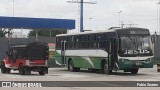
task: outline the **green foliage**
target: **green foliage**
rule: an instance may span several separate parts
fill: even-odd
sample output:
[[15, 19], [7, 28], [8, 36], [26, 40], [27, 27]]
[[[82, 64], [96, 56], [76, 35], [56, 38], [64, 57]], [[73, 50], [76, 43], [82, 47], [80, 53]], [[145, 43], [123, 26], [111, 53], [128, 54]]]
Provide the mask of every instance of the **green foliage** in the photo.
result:
[[65, 29], [35, 29], [31, 31], [30, 31], [28, 35], [31, 36], [36, 36], [37, 30], [38, 30], [38, 36], [50, 37], [54, 37], [58, 34], [66, 33], [67, 31]]
[[5, 29], [0, 28], [0, 37], [5, 37], [5, 36], [7, 33], [7, 31], [3, 30]]

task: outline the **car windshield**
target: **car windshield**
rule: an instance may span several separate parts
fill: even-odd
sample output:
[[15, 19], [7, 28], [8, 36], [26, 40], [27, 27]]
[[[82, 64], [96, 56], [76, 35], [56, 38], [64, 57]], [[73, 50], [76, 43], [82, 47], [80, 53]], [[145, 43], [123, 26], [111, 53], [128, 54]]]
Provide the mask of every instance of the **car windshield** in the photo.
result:
[[121, 54], [144, 54], [151, 53], [152, 48], [151, 45], [151, 36], [131, 36], [127, 35], [129, 36], [122, 36], [121, 39]]

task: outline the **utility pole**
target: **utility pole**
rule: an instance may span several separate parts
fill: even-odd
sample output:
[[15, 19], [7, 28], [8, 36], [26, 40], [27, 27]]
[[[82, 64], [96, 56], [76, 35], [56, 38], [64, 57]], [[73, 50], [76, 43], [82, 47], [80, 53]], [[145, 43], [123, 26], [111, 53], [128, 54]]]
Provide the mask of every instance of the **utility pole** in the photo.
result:
[[90, 30], [92, 30], [92, 29], [91, 26], [92, 28], [91, 22], [92, 24], [92, 18], [88, 18], [90, 19]]
[[[8, 35], [8, 52], [10, 50], [11, 40], [12, 36], [12, 32], [10, 31], [14, 30], [12, 28], [8, 28], [8, 33], [7, 31]], [[15, 5], [14, 0], [13, 1], [13, 12], [12, 13], [14, 18], [14, 8], [15, 7], [14, 3]]]
[[123, 28], [125, 24], [124, 24], [123, 20], [120, 24], [121, 28]]
[[21, 38], [23, 38], [23, 28], [21, 28]]
[[84, 0], [79, 0], [81, 1], [77, 0], [78, 1], [73, 0], [72, 1], [68, 1], [66, 2], [73, 3], [80, 3], [80, 9], [81, 7], [80, 14], [80, 32], [83, 32], [83, 5], [84, 3], [89, 4], [97, 4], [94, 2], [84, 2]]
[[10, 50], [11, 40], [11, 33], [12, 35], [11, 30], [13, 29], [9, 28], [8, 29], [8, 33], [7, 31], [8, 35], [8, 52]]
[[159, 10], [160, 0], [157, 4], [157, 32], [159, 32], [160, 34], [160, 19], [159, 21], [160, 17], [159, 14], [160, 16], [160, 10], [159, 12], [160, 8]]
[[[52, 32], [50, 28], [50, 37], [52, 37]], [[68, 31], [68, 30], [67, 29], [67, 31]]]
[[121, 26], [121, 15], [122, 11], [120, 11], [116, 13], [119, 13], [119, 26]]
[[38, 32], [39, 33], [37, 28], [36, 33], [36, 42], [38, 42], [38, 34], [39, 36]]

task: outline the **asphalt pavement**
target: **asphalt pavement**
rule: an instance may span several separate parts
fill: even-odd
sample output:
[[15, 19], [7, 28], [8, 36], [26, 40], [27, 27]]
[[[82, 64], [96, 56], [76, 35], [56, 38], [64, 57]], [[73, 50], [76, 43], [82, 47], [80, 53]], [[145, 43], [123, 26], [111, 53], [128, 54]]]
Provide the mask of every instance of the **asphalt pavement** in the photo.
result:
[[[0, 72], [0, 81], [10, 82], [19, 83], [17, 82], [26, 83], [26, 82], [29, 83], [37, 82], [42, 83], [43, 86], [46, 85], [45, 88], [49, 89], [62, 90], [97, 90], [97, 88], [102, 89], [107, 89], [118, 90], [116, 89], [123, 90], [129, 90], [127, 89], [134, 90], [151, 90], [149, 89], [156, 90], [160, 90], [160, 82], [159, 84], [160, 78], [160, 72], [157, 72], [157, 68], [155, 65], [154, 68], [145, 69], [147, 68], [141, 69], [139, 70], [138, 74], [134, 75], [128, 72], [118, 71], [113, 72], [111, 75], [107, 75], [99, 73], [98, 71], [96, 72], [94, 72], [83, 69], [79, 72], [70, 72], [65, 68], [49, 68], [49, 74], [47, 74], [43, 76], [40, 75], [36, 72], [32, 72], [32, 74], [30, 75], [20, 75], [19, 76], [18, 71], [14, 71], [12, 70], [10, 74], [1, 74]], [[149, 82], [151, 84], [149, 85], [154, 85], [158, 84], [158, 87], [154, 86], [149, 87], [147, 86], [143, 86], [144, 84], [148, 85]], [[44, 86], [43, 88], [39, 88], [39, 90], [44, 89]], [[7, 89], [5, 88], [3, 88], [3, 90]]]

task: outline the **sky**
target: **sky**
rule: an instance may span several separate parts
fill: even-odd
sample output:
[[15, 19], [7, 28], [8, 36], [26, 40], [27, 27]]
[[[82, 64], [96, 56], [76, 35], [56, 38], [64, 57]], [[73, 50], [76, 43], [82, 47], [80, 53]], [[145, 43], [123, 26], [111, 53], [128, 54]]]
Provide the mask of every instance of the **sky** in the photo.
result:
[[[83, 1], [90, 2], [98, 2], [95, 4], [84, 4], [84, 29], [87, 30], [93, 29], [91, 30], [95, 31], [102, 30], [106, 30], [111, 27], [119, 27], [119, 21], [124, 23], [125, 25], [126, 23], [125, 28], [126, 27], [130, 26], [127, 24], [133, 24], [133, 28], [134, 27], [148, 28], [149, 29], [151, 33], [157, 32], [160, 33], [160, 28], [158, 28], [160, 25], [159, 20], [160, 22], [160, 13], [160, 5], [158, 4], [159, 0], [85, 0]], [[50, 18], [55, 19], [53, 18], [64, 19], [75, 19], [76, 21], [76, 29], [71, 31], [74, 32], [78, 32], [79, 30], [79, 19], [80, 15], [79, 11], [81, 6], [77, 3], [69, 3], [66, 1], [72, 1], [70, 0], [0, 0], [0, 16], [13, 16], [13, 9], [14, 11], [14, 16], [19, 17], [27, 17], [46, 18]], [[25, 30], [24, 32], [25, 34], [29, 32], [29, 30]], [[16, 32], [20, 32], [22, 30], [15, 30]], [[13, 1], [14, 1], [14, 10], [13, 7]], [[117, 13], [121, 11], [123, 12], [119, 13]]]

